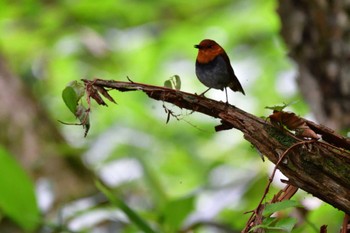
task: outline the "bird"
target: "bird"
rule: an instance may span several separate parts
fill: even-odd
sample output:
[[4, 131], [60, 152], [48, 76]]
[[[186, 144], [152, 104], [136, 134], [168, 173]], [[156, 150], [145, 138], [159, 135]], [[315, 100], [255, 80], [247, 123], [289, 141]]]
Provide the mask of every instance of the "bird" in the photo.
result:
[[225, 90], [226, 96], [226, 103], [228, 104], [227, 86], [234, 92], [240, 92], [245, 95], [243, 88], [235, 74], [230, 62], [229, 58], [224, 49], [217, 43], [213, 40], [209, 39], [204, 39], [197, 45], [193, 46], [198, 49], [198, 54], [196, 60], [195, 67], [197, 77], [201, 83], [209, 88], [200, 95], [202, 96], [208, 91], [213, 88], [216, 89]]

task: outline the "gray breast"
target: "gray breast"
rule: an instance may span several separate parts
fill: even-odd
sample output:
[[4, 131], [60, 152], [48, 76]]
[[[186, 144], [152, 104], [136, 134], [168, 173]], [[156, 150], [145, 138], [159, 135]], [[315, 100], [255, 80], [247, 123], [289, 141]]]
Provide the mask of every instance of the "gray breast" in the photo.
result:
[[223, 88], [228, 86], [231, 80], [232, 81], [228, 71], [227, 66], [224, 59], [220, 56], [217, 56], [212, 62], [205, 64], [200, 63], [196, 62], [196, 74], [199, 80], [206, 86], [212, 88], [219, 89], [223, 90]]

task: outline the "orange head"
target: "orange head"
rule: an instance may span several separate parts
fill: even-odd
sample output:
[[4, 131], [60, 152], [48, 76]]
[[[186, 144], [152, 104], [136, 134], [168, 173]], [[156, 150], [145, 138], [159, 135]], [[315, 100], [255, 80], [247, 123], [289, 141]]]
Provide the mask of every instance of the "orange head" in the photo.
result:
[[200, 44], [193, 46], [198, 49], [197, 61], [200, 63], [207, 63], [215, 59], [218, 55], [223, 54], [225, 54], [225, 52], [223, 48], [218, 44], [214, 41], [209, 39], [205, 39], [201, 41]]

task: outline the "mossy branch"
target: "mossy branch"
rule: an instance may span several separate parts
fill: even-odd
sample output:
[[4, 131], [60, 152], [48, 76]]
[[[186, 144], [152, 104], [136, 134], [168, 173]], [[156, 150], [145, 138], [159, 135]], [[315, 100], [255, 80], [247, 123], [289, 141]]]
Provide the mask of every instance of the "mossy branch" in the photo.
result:
[[316, 133], [323, 138], [319, 140], [308, 140], [304, 138], [299, 138], [290, 132], [275, 126], [268, 121], [255, 116], [240, 109], [234, 106], [193, 94], [180, 91], [168, 88], [132, 82], [112, 81], [96, 79], [91, 81], [87, 80], [83, 80], [85, 84], [92, 85], [98, 88], [114, 89], [120, 91], [141, 91], [145, 93], [153, 99], [171, 103], [179, 107], [198, 112], [221, 120], [221, 124], [215, 127], [217, 131], [230, 129], [234, 128], [242, 132], [245, 139], [255, 146], [257, 150], [275, 164], [277, 163], [281, 155], [286, 151], [283, 161], [278, 165], [278, 169], [290, 180], [284, 182], [302, 189], [350, 215], [350, 155], [349, 151], [350, 147], [350, 140], [334, 133], [332, 130], [326, 127], [301, 118]]

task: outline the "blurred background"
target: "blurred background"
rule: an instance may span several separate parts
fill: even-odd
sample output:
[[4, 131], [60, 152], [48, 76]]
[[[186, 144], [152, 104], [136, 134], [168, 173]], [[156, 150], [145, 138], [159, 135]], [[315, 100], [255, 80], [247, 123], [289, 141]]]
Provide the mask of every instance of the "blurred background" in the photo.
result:
[[[306, 96], [311, 86], [303, 90], [298, 60], [287, 57], [290, 52], [295, 58], [303, 52], [303, 39], [298, 30], [306, 29], [308, 12], [299, 10], [291, 23], [283, 24], [283, 12], [288, 19], [288, 10], [276, 12], [282, 3], [292, 12], [295, 6], [288, 1], [281, 3], [275, 0], [260, 0], [160, 1], [122, 1], [102, 0], [97, 3], [90, 1], [0, 1], [0, 159], [0, 232], [145, 232], [144, 223], [156, 232], [241, 232], [250, 215], [244, 213], [257, 207], [273, 167], [269, 161], [263, 162], [259, 153], [245, 140], [241, 132], [232, 130], [216, 133], [213, 129], [220, 121], [204, 115], [176, 108], [170, 104], [154, 101], [141, 92], [120, 93], [115, 91], [109, 92], [118, 104], [108, 103], [108, 108], [92, 104], [90, 132], [85, 139], [82, 127], [60, 124], [57, 120], [74, 123], [78, 122], [65, 105], [61, 97], [63, 89], [73, 80], [100, 78], [126, 81], [128, 76], [133, 81], [162, 86], [166, 80], [175, 75], [180, 76], [183, 92], [200, 93], [207, 89], [195, 77], [195, 59], [198, 51], [192, 46], [207, 38], [217, 41], [228, 53], [233, 67], [247, 95], [229, 92], [229, 103], [258, 116], [265, 117], [272, 112], [264, 107], [294, 102], [287, 110], [312, 120], [320, 120], [314, 112], [315, 106]], [[328, 225], [329, 232], [336, 232], [340, 229], [343, 213], [300, 190], [293, 199], [299, 201], [302, 207], [286, 210], [280, 217], [291, 216], [299, 221], [292, 232], [319, 232], [320, 225]], [[278, 174], [268, 195], [270, 199], [282, 186], [279, 181], [284, 175]], [[171, 118], [167, 125], [163, 104], [179, 115], [179, 119]], [[218, 100], [225, 100], [224, 92], [212, 90], [205, 96]], [[104, 192], [115, 198], [107, 198], [95, 184], [99, 179], [109, 188]], [[341, 69], [327, 64], [325, 72]], [[295, 33], [290, 36], [284, 32], [287, 44], [279, 32], [284, 31]], [[338, 130], [347, 128], [342, 125], [329, 124]], [[130, 212], [138, 214], [133, 218], [127, 217]], [[349, 82], [343, 80], [348, 88]]]

